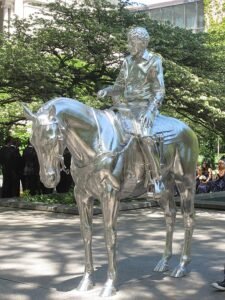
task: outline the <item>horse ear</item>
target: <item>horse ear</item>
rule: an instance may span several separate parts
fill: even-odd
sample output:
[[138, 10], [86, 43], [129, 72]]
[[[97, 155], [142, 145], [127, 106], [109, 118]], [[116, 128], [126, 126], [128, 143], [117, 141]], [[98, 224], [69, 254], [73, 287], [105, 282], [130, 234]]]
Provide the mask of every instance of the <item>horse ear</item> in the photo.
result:
[[36, 118], [35, 114], [32, 113], [32, 112], [25, 103], [22, 102], [23, 109], [25, 117], [29, 120], [34, 121]]
[[48, 113], [49, 119], [55, 119], [56, 117], [56, 109], [54, 105], [53, 104], [50, 108]]

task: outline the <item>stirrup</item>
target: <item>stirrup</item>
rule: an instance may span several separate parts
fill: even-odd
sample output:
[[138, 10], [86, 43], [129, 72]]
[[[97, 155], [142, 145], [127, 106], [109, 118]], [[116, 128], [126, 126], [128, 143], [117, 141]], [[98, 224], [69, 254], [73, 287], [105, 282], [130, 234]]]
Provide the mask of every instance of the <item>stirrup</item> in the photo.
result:
[[154, 183], [154, 194], [156, 197], [161, 195], [163, 191], [164, 193], [165, 189], [165, 186], [161, 179], [159, 180], [155, 180]]

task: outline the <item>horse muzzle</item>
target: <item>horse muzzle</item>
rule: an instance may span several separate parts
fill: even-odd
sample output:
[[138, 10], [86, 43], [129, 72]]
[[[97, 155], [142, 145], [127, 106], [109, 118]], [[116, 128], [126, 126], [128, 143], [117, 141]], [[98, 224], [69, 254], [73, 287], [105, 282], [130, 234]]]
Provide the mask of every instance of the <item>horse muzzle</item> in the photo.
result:
[[44, 187], [51, 188], [55, 188], [59, 182], [60, 181], [60, 177], [58, 173], [59, 172], [49, 171], [48, 172], [44, 172], [46, 173], [44, 174], [41, 173], [41, 179], [42, 183], [46, 186]]

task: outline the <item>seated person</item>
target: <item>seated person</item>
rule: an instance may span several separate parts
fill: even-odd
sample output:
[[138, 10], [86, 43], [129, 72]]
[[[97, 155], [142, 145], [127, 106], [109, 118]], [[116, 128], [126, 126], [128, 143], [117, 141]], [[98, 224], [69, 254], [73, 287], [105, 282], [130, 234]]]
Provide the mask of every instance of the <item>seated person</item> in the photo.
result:
[[201, 167], [202, 172], [202, 176], [203, 174], [206, 178], [206, 182], [212, 181], [213, 175], [213, 174], [210, 162], [206, 161], [208, 160], [203, 160]]
[[211, 191], [214, 192], [225, 191], [225, 162], [223, 160], [219, 160], [218, 165], [217, 173], [216, 178], [211, 184]]
[[196, 192], [197, 190], [197, 189], [200, 183], [200, 176], [202, 176], [202, 170], [201, 166], [197, 166], [196, 169]]
[[197, 188], [196, 187], [196, 192], [197, 194], [204, 193], [209, 193], [210, 191], [210, 185], [208, 183], [207, 179], [205, 175], [201, 175], [199, 178], [199, 184]]

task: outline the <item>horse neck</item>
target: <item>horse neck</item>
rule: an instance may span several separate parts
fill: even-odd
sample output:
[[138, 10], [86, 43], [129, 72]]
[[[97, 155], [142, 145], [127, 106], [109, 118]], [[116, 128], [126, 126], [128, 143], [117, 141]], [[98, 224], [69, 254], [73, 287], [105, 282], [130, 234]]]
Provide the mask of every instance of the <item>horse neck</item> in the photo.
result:
[[77, 101], [70, 101], [58, 106], [57, 118], [58, 118], [62, 132], [64, 137], [65, 145], [68, 148], [75, 160], [79, 161], [84, 163], [94, 157], [96, 154], [93, 141], [93, 137], [96, 136], [97, 129], [95, 120], [93, 112], [93, 109]]
[[65, 136], [66, 146], [67, 146], [78, 165], [86, 165], [90, 162], [94, 160], [99, 154], [113, 152], [117, 151], [119, 145], [121, 144], [120, 137], [114, 125], [110, 119], [105, 112], [93, 109], [87, 106], [85, 106], [78, 110], [70, 110], [63, 114], [63, 121], [66, 125], [64, 134]]
[[63, 100], [57, 102], [57, 115], [58, 119], [70, 126], [72, 126], [75, 128], [82, 128], [82, 130], [91, 130], [95, 129], [96, 125], [95, 119], [93, 113], [93, 109], [82, 103], [78, 101], [65, 98], [61, 99]]

